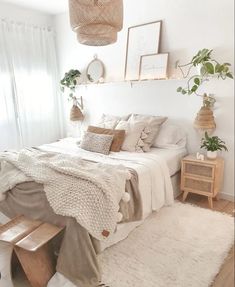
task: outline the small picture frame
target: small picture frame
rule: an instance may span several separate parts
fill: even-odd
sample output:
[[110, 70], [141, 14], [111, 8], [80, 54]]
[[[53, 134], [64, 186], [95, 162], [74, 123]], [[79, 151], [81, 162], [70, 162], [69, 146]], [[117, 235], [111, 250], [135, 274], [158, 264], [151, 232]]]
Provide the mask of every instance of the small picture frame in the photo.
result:
[[153, 54], [143, 55], [140, 57], [139, 74], [139, 80], [146, 80], [163, 79], [167, 79], [167, 74], [168, 58], [169, 54], [167, 53], [158, 54]]

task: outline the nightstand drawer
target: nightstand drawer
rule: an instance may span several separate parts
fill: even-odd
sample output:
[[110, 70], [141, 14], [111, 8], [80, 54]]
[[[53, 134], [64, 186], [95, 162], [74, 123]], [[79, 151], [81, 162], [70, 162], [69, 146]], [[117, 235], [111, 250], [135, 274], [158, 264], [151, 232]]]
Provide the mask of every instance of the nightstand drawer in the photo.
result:
[[214, 166], [210, 165], [207, 165], [203, 164], [203, 165], [199, 163], [188, 162], [184, 162], [183, 170], [185, 175], [191, 175], [203, 177], [203, 178], [214, 179], [214, 173], [215, 169]]
[[188, 189], [198, 191], [209, 193], [213, 193], [213, 182], [209, 181], [201, 181], [203, 180], [188, 177], [184, 177], [182, 189]]

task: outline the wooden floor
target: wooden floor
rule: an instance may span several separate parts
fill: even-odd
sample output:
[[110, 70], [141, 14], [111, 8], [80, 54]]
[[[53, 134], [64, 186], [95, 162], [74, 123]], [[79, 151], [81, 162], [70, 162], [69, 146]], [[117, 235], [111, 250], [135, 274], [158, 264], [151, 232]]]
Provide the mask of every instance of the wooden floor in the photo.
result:
[[[234, 254], [234, 246], [230, 251], [220, 271], [216, 277], [214, 283], [210, 286], [213, 287], [234, 287]], [[220, 212], [227, 213], [233, 216], [234, 216], [234, 213], [235, 207], [234, 203], [226, 200], [220, 199], [218, 201], [214, 201], [213, 204], [214, 205], [213, 210], [219, 211]], [[209, 208], [208, 203], [207, 197], [198, 195], [196, 194], [189, 194], [186, 200], [186, 202], [205, 208]], [[178, 196], [178, 200], [182, 201], [182, 195]]]

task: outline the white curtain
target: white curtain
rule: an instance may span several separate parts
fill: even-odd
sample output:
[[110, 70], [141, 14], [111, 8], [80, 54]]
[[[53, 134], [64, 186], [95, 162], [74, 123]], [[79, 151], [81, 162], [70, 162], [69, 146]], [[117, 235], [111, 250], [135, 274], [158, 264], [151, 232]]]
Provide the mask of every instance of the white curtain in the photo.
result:
[[48, 29], [10, 22], [11, 23], [2, 20], [0, 34], [0, 150], [38, 145], [55, 141], [63, 136], [63, 122], [60, 95], [58, 87], [56, 52], [54, 40], [54, 32]]

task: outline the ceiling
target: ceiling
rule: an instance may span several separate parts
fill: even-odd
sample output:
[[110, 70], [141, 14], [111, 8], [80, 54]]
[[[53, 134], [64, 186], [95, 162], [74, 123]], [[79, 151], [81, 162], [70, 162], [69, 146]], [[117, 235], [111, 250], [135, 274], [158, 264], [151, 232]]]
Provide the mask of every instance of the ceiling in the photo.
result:
[[56, 14], [62, 13], [67, 11], [68, 9], [68, 0], [0, 0], [0, 2], [4, 2], [14, 4], [22, 7], [29, 8], [46, 13], [55, 15]]

